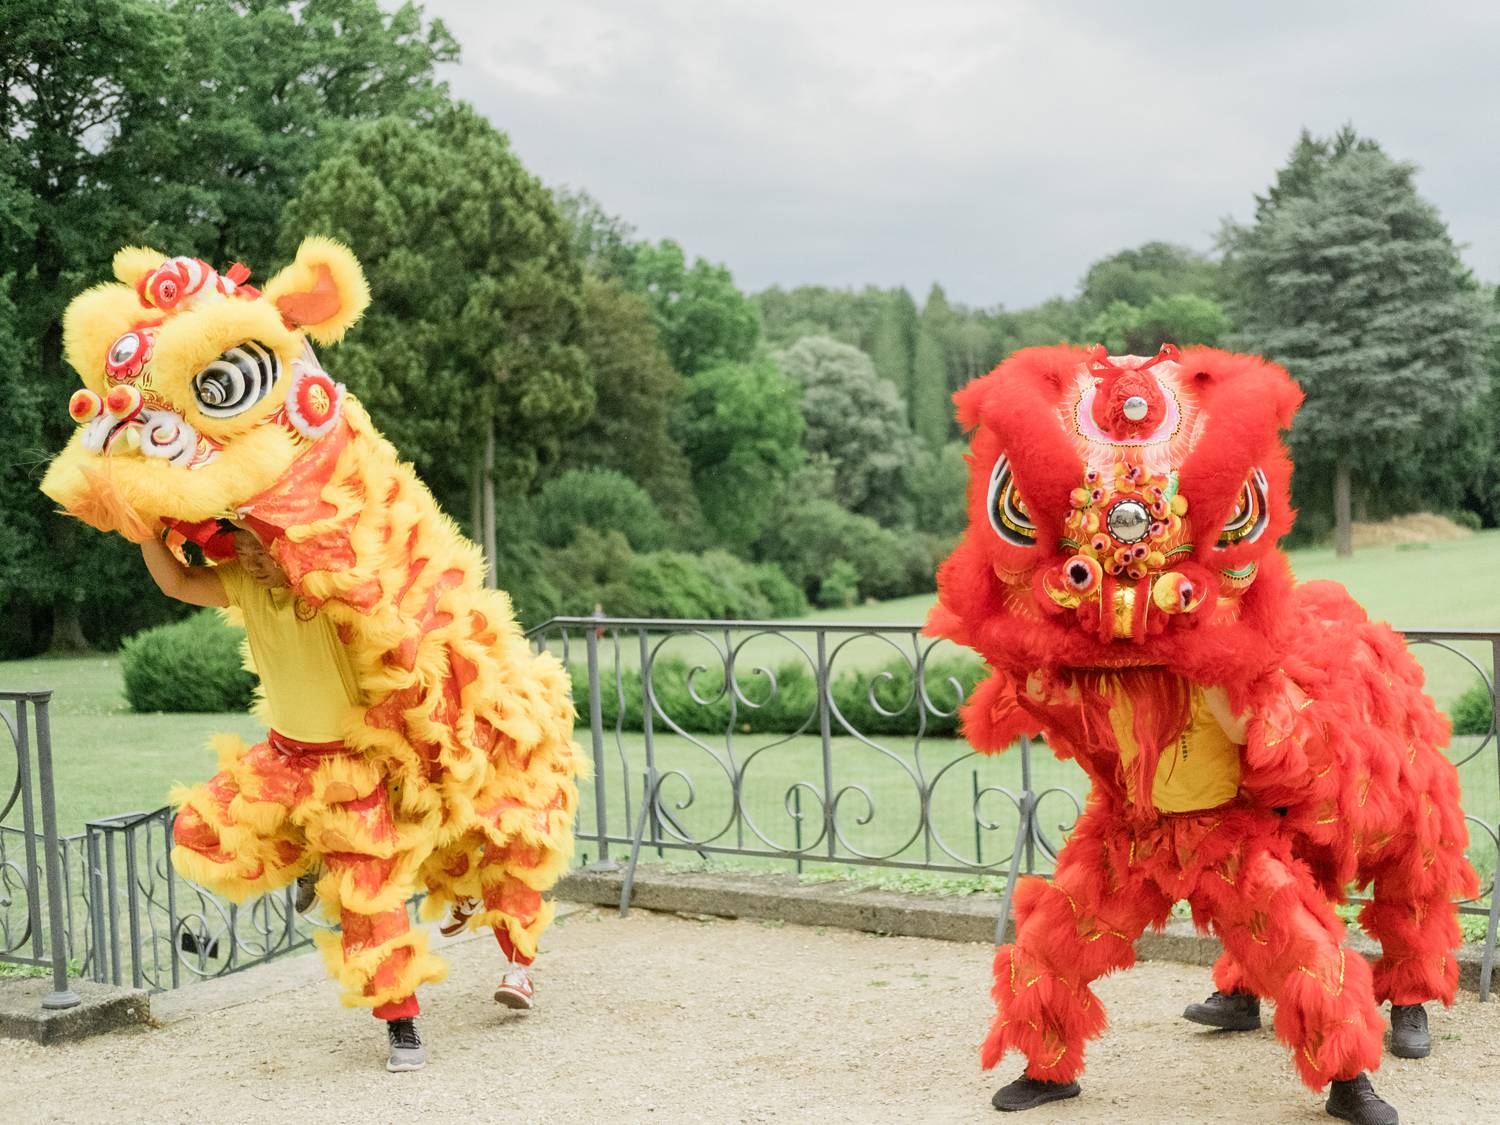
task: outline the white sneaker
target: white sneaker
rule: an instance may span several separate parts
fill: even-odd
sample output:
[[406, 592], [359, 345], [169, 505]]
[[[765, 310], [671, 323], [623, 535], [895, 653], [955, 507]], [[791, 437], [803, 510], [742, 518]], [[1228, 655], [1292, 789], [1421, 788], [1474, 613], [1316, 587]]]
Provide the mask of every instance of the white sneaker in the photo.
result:
[[504, 974], [494, 994], [495, 1001], [515, 1010], [529, 1010], [533, 1008], [535, 991], [527, 966], [512, 965]]
[[470, 918], [482, 908], [482, 900], [471, 898], [457, 900], [451, 905], [449, 917], [439, 928], [440, 934], [445, 937], [452, 937], [464, 931]]

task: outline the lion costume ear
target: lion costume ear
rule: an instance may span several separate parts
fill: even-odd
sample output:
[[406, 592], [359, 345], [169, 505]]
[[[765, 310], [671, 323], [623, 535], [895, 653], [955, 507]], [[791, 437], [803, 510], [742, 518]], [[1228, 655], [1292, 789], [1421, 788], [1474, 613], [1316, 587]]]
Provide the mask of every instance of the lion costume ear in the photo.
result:
[[166, 261], [166, 255], [153, 249], [142, 247], [124, 247], [115, 254], [112, 263], [113, 273], [117, 280], [134, 289], [143, 277], [159, 267]]
[[362, 314], [369, 301], [368, 287], [359, 264], [348, 248], [330, 239], [314, 236], [303, 240], [293, 262], [269, 281], [263, 289], [263, 296], [270, 300], [288, 323], [303, 330], [319, 344], [336, 343]]

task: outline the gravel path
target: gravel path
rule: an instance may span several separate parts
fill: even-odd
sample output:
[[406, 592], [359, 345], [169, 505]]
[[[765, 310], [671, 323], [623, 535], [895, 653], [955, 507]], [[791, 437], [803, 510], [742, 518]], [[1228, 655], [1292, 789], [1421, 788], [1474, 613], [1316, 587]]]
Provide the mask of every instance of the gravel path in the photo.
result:
[[[499, 957], [488, 938], [448, 946], [451, 978], [423, 994], [432, 1060], [423, 1073], [385, 1074], [382, 1031], [366, 1013], [339, 1008], [314, 959], [302, 958], [157, 1000], [166, 1027], [49, 1049], [2, 1039], [7, 1076], [4, 1122], [349, 1122], [354, 1123], [549, 1120], [558, 1122], [799, 1121], [998, 1122], [988, 1097], [1023, 1066], [1013, 1055], [992, 1075], [978, 1070], [977, 1047], [989, 1020], [988, 947], [744, 921], [700, 920], [638, 912], [626, 920], [584, 909], [562, 919], [549, 936], [538, 972], [540, 1009], [525, 1016], [507, 1012], [490, 1000]], [[1237, 1036], [1194, 1029], [1177, 1018], [1183, 1006], [1210, 991], [1206, 970], [1152, 962], [1101, 982], [1097, 990], [1112, 1014], [1114, 1028], [1092, 1048], [1082, 1098], [1022, 1115], [1027, 1124], [1115, 1122], [1328, 1122], [1320, 1098], [1301, 1086], [1270, 1030]], [[1375, 1084], [1412, 1125], [1500, 1120], [1500, 1002], [1482, 1006], [1467, 992], [1454, 1010], [1433, 1012], [1434, 1056], [1420, 1063], [1387, 1058]]]

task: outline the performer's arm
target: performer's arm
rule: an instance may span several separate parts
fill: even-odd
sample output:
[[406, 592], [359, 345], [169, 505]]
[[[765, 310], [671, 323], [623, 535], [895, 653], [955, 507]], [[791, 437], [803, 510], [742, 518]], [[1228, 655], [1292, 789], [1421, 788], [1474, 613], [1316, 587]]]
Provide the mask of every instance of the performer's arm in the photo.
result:
[[209, 607], [226, 607], [229, 603], [222, 581], [210, 568], [190, 568], [183, 565], [159, 539], [153, 537], [141, 543], [142, 557], [152, 578], [163, 593], [172, 598], [193, 605]]
[[1249, 717], [1248, 713], [1236, 714], [1232, 709], [1226, 692], [1220, 687], [1215, 686], [1207, 689], [1204, 694], [1206, 703], [1217, 722], [1231, 741], [1242, 746], [1248, 742], [1247, 730]]

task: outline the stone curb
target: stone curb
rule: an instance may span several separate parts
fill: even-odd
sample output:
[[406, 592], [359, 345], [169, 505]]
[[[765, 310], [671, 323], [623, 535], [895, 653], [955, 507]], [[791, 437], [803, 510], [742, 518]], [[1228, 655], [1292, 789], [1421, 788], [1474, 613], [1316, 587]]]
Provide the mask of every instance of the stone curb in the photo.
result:
[[68, 987], [80, 996], [80, 1004], [68, 1009], [47, 1011], [41, 1007], [41, 1000], [53, 991], [51, 979], [47, 977], [9, 981], [0, 987], [0, 1037], [29, 1040], [44, 1045], [82, 1040], [96, 1035], [152, 1025], [149, 995], [144, 991], [100, 984], [90, 981], [71, 979]]
[[[883, 934], [992, 944], [999, 905], [998, 898], [986, 895], [944, 897], [882, 890], [846, 880], [805, 884], [790, 875], [735, 872], [659, 872], [643, 867], [636, 870], [631, 905], [645, 910], [735, 918], [754, 918]], [[1136, 943], [1137, 958], [1211, 967], [1223, 951], [1218, 941], [1197, 932], [1189, 921], [1174, 920], [1160, 933], [1147, 931]], [[558, 899], [617, 908], [623, 884], [623, 870], [585, 869], [569, 873], [555, 888]], [[1460, 988], [1478, 992], [1482, 950], [1476, 943], [1460, 948]], [[1350, 947], [1369, 957], [1378, 956], [1378, 946], [1363, 935], [1351, 935]], [[1014, 935], [1013, 923], [1007, 927], [1007, 941]]]

